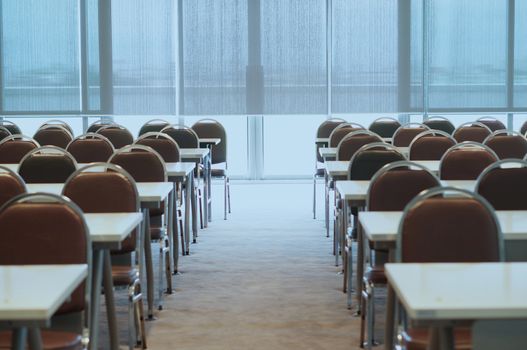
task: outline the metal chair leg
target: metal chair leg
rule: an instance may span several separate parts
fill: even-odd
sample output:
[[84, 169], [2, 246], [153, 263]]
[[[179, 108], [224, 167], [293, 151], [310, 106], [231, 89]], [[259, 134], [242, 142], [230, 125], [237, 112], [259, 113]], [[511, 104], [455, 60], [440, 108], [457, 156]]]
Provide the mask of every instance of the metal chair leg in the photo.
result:
[[225, 177], [224, 180], [224, 220], [228, 219], [227, 218], [227, 177]]
[[227, 187], [228, 203], [228, 212], [230, 215], [231, 211], [231, 207], [230, 190], [230, 179], [231, 178], [227, 177]]
[[316, 219], [316, 176], [314, 176], [313, 179], [313, 219]]

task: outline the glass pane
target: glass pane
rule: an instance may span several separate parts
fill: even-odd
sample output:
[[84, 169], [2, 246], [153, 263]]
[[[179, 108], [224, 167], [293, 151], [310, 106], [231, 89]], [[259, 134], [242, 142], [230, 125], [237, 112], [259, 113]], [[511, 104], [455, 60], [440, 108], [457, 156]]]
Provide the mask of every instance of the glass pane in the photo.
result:
[[506, 54], [507, 32], [507, 2], [502, 0], [430, 0], [429, 25], [429, 54], [430, 66], [429, 77], [430, 91], [429, 102], [430, 108], [462, 108], [505, 107], [507, 102], [506, 90], [507, 60]]
[[515, 1], [515, 56], [514, 87], [514, 103], [515, 107], [527, 107], [527, 21], [525, 20], [527, 17], [527, 1]]
[[334, 113], [367, 112], [398, 112], [398, 24], [397, 1], [372, 0], [368, 1], [358, 0], [334, 0], [333, 4], [332, 109]]
[[78, 2], [69, 0], [42, 1], [38, 0], [2, 0], [2, 28], [3, 82], [4, 86], [3, 93], [4, 109], [8, 111], [75, 111], [80, 110], [78, 19]]
[[91, 111], [96, 111], [100, 110], [100, 81], [99, 54], [98, 7], [98, 0], [88, 0], [87, 3], [87, 59], [88, 85], [88, 109]]
[[114, 114], [175, 114], [176, 79], [175, 72], [177, 51], [174, 38], [176, 15], [176, 2], [171, 0], [144, 1], [140, 0], [113, 0], [112, 5], [112, 26], [114, 101]]
[[264, 73], [264, 114], [288, 114], [307, 113], [316, 114], [327, 113], [326, 42], [326, 2], [322, 0], [267, 0], [261, 2], [262, 52], [262, 62]]
[[246, 114], [245, 73], [247, 62], [248, 31], [247, 24], [247, 0], [183, 0], [183, 100], [181, 104], [181, 112], [188, 115]]

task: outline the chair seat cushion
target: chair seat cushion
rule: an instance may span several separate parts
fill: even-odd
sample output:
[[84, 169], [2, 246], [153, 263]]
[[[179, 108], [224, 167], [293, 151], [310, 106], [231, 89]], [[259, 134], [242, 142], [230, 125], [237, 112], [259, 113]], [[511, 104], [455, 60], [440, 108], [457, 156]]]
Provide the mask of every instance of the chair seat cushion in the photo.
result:
[[112, 268], [112, 272], [113, 282], [115, 286], [131, 285], [139, 276], [138, 270], [133, 267], [124, 265], [113, 265]]
[[[411, 328], [403, 333], [403, 340], [406, 345], [406, 350], [426, 350], [428, 345], [428, 329], [424, 328]], [[455, 349], [458, 350], [469, 350], [472, 348], [471, 333], [471, 329], [467, 327], [459, 327], [454, 329]]]
[[[43, 350], [82, 350], [81, 336], [79, 334], [67, 332], [48, 330], [42, 330], [41, 333], [43, 348]], [[2, 331], [0, 334], [0, 349], [11, 349], [11, 341], [12, 331]]]
[[164, 231], [162, 227], [152, 227], [151, 225], [150, 230], [150, 234], [151, 240], [160, 240], [164, 232], [162, 231]]
[[374, 268], [368, 269], [369, 270], [364, 273], [364, 279], [369, 282], [367, 283], [380, 284], [387, 284], [387, 281], [383, 266], [375, 266]]
[[317, 168], [315, 174], [315, 176], [319, 177], [323, 177], [325, 172], [325, 169], [323, 168]]
[[226, 175], [226, 170], [224, 169], [216, 168], [212, 168], [211, 171], [211, 176], [214, 177], [225, 177]]

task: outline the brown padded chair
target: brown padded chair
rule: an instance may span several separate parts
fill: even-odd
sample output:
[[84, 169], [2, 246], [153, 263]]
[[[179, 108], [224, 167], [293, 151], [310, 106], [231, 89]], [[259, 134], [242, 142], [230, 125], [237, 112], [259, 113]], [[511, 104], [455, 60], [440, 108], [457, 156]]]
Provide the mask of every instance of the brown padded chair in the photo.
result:
[[497, 154], [500, 159], [512, 158], [519, 159], [523, 159], [527, 153], [527, 140], [524, 136], [517, 132], [504, 130], [499, 130], [494, 132], [485, 139], [483, 143], [493, 150]]
[[[107, 162], [118, 165], [128, 172], [136, 182], [167, 182], [168, 178], [163, 159], [156, 151], [147, 146], [135, 144], [123, 147], [112, 155]], [[148, 212], [150, 224], [150, 238], [155, 241], [159, 241], [161, 250], [160, 257], [160, 271], [164, 266], [168, 266], [168, 272], [165, 273], [168, 293], [171, 293], [171, 288], [172, 284], [171, 280], [170, 259], [171, 259], [170, 246], [167, 233], [163, 226], [161, 218], [165, 211], [166, 206], [162, 204], [160, 208], [150, 208]], [[158, 290], [160, 294], [159, 303], [159, 308], [162, 309], [162, 286], [163, 280], [160, 276]]]
[[[490, 204], [481, 196], [472, 192], [451, 187], [437, 187], [425, 191], [413, 199], [405, 208], [399, 227], [396, 245], [396, 261], [405, 263], [462, 262], [498, 262], [503, 261], [503, 239], [498, 221]], [[419, 328], [410, 328], [401, 335], [407, 349], [418, 350], [425, 350], [428, 345], [428, 330]], [[458, 327], [454, 330], [456, 349], [471, 349], [471, 335], [470, 328]], [[456, 193], [456, 198], [446, 197], [441, 197], [445, 192]]]
[[54, 120], [49, 120], [47, 121], [39, 127], [39, 129], [50, 126], [54, 126], [61, 127], [65, 129], [72, 135], [74, 135], [73, 129], [72, 129], [70, 125], [62, 120], [56, 119], [52, 119]]
[[370, 180], [375, 174], [380, 169], [387, 164], [398, 161], [406, 160], [405, 156], [394, 146], [383, 142], [375, 142], [364, 145], [353, 154], [348, 169], [348, 180]]
[[20, 134], [16, 134], [7, 137], [0, 141], [0, 163], [16, 164], [20, 162], [23, 157], [29, 152], [41, 146], [38, 143], [38, 142], [27, 136]]
[[498, 160], [498, 156], [488, 147], [482, 144], [467, 141], [465, 142], [459, 143], [449, 149], [443, 156], [440, 161], [439, 177], [443, 180], [475, 180], [486, 167]]
[[26, 186], [24, 181], [19, 175], [8, 168], [0, 165], [0, 207], [8, 201], [16, 196], [27, 192]]
[[345, 136], [351, 132], [359, 130], [366, 130], [362, 125], [355, 123], [351, 122], [347, 122], [339, 125], [333, 130], [329, 136], [329, 147], [333, 147], [331, 148], [337, 147], [340, 142]]
[[392, 142], [394, 146], [401, 147], [408, 147], [414, 138], [421, 133], [425, 131], [429, 130], [429, 127], [423, 124], [419, 123], [408, 123], [403, 125], [397, 129], [393, 136], [393, 140]]
[[[313, 177], [313, 219], [316, 219], [316, 190], [317, 178], [324, 178], [324, 167], [321, 165], [325, 162], [318, 150], [322, 147], [329, 146], [329, 143], [325, 144], [321, 143], [316, 143], [315, 146], [316, 155], [315, 160], [315, 171]], [[317, 129], [316, 138], [328, 138], [333, 130], [339, 125], [346, 122], [344, 119], [336, 118], [331, 118], [321, 123]]]
[[423, 124], [428, 126], [430, 129], [435, 130], [439, 130], [444, 132], [450, 135], [454, 132], [455, 128], [453, 124], [447, 118], [440, 116], [433, 116], [426, 119], [428, 120], [423, 121]]
[[182, 125], [175, 124], [171, 124], [162, 129], [161, 132], [166, 134], [173, 138], [176, 142], [180, 148], [199, 148], [199, 138], [195, 131], [189, 127]]
[[227, 150], [228, 142], [226, 130], [221, 123], [213, 119], [201, 119], [191, 126], [199, 138], [219, 138], [222, 140], [219, 144], [211, 146], [211, 176], [214, 178], [224, 179], [224, 219], [227, 220], [227, 212], [231, 214], [230, 195], [230, 181], [227, 172], [228, 167], [227, 158]]
[[497, 119], [493, 117], [487, 116], [477, 119], [477, 122], [481, 123], [486, 126], [493, 132], [500, 130], [506, 130], [506, 126], [502, 122]]
[[106, 162], [114, 152], [114, 148], [111, 142], [107, 138], [102, 135], [94, 133], [85, 133], [87, 134], [80, 135], [74, 139], [67, 145], [66, 150], [76, 159], [77, 163]]
[[527, 121], [523, 123], [520, 129], [520, 133], [525, 136], [527, 133]]
[[49, 145], [56, 146], [61, 148], [66, 149], [67, 145], [73, 140], [73, 136], [67, 129], [60, 125], [48, 124], [40, 127], [35, 133], [33, 137], [40, 145], [44, 146]]
[[485, 169], [478, 178], [476, 184], [475, 191], [488, 200], [495, 210], [527, 210], [527, 161], [523, 160], [509, 159], [496, 162]]
[[56, 146], [43, 146], [30, 151], [21, 161], [17, 171], [26, 183], [64, 183], [67, 179], [77, 169], [77, 164], [73, 156], [66, 151]]
[[375, 142], [383, 142], [382, 138], [376, 134], [370, 131], [366, 130], [358, 130], [349, 133], [340, 141], [337, 147], [337, 160], [350, 160], [358, 149], [367, 144]]
[[150, 147], [160, 154], [165, 162], [180, 162], [180, 152], [179, 147], [176, 141], [165, 133], [157, 132], [145, 132], [133, 143]]
[[148, 121], [141, 127], [139, 131], [138, 136], [139, 137], [149, 132], [159, 132], [165, 127], [170, 125], [171, 124], [167, 121], [162, 119], [153, 119]]
[[6, 128], [2, 126], [0, 126], [0, 141], [12, 135], [10, 131]]
[[492, 132], [487, 126], [479, 122], [467, 122], [469, 123], [464, 123], [459, 126], [453, 133], [453, 137], [459, 142], [470, 141], [482, 143]]
[[14, 123], [10, 121], [6, 120], [2, 120], [1, 122], [0, 120], [0, 126], [1, 126], [7, 129], [12, 134], [10, 135], [22, 134], [22, 132], [20, 128]]
[[101, 119], [101, 120], [96, 121], [89, 125], [86, 131], [86, 133], [96, 133], [101, 127], [117, 124], [110, 120], [105, 120]]
[[448, 133], [438, 130], [428, 130], [416, 136], [409, 145], [409, 160], [440, 160], [446, 151], [458, 142]]
[[[366, 199], [366, 211], [402, 211], [411, 200], [421, 192], [427, 189], [440, 186], [440, 180], [427, 168], [417, 163], [405, 161], [401, 161], [388, 164], [376, 173], [370, 181]], [[361, 327], [360, 346], [374, 344], [375, 288], [380, 285], [386, 285], [387, 281], [384, 272], [384, 263], [387, 259], [387, 251], [375, 250], [375, 259], [370, 259], [370, 262], [374, 262], [363, 275], [363, 287], [361, 291]], [[348, 304], [351, 308], [351, 290], [348, 290]], [[351, 284], [351, 273], [344, 277], [348, 279], [347, 283]], [[368, 336], [365, 344], [365, 333], [366, 327]], [[360, 244], [359, 249], [364, 246]], [[361, 252], [360, 256], [364, 256]]]
[[[140, 212], [139, 197], [134, 180], [126, 171], [117, 165], [106, 163], [94, 163], [78, 170], [69, 177], [64, 186], [62, 194], [70, 199], [75, 203], [86, 213]], [[112, 264], [112, 274], [114, 285], [124, 287], [128, 289], [128, 316], [129, 344], [132, 349], [140, 341], [143, 349], [146, 348], [146, 336], [145, 332], [141, 286], [139, 270], [131, 263], [133, 259], [128, 259], [128, 263], [123, 263], [125, 259], [120, 259], [120, 265]], [[121, 249], [111, 251], [113, 256], [118, 255], [122, 256], [136, 252], [136, 246], [138, 229], [134, 229], [122, 243]]]
[[123, 126], [116, 124], [112, 124], [108, 125], [105, 125], [99, 128], [95, 133], [105, 136], [112, 144], [115, 149], [119, 149], [132, 144], [134, 140], [133, 136], [128, 129]]
[[[0, 265], [64, 264], [88, 264], [88, 275], [84, 282], [73, 292], [70, 299], [59, 308], [55, 315], [84, 314], [82, 324], [76, 324], [70, 325], [79, 332], [69, 332], [57, 330], [42, 330], [41, 335], [44, 350], [78, 350], [83, 348], [83, 344], [87, 344], [88, 340], [81, 337], [89, 334], [88, 317], [90, 309], [89, 301], [90, 297], [92, 276], [91, 267], [91, 244], [88, 230], [85, 223], [82, 212], [77, 206], [66, 198], [50, 194], [23, 194], [12, 199], [0, 208], [0, 227], [5, 228], [0, 231]], [[10, 349], [11, 332], [5, 331], [0, 333], [0, 349]]]
[[373, 132], [377, 134], [382, 138], [392, 138], [395, 132], [401, 125], [397, 119], [388, 117], [382, 117], [374, 120], [370, 125], [368, 129]]

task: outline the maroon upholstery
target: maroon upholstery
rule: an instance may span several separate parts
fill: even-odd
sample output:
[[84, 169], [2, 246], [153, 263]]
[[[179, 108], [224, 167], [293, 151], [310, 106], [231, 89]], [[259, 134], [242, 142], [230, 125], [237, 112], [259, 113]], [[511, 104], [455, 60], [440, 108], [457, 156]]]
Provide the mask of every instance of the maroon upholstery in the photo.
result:
[[377, 171], [387, 164], [397, 161], [405, 160], [404, 156], [400, 153], [392, 149], [380, 149], [373, 148], [357, 152], [352, 159], [348, 178], [352, 180], [370, 180]]
[[422, 127], [414, 127], [416, 128], [410, 127], [407, 128], [405, 127], [399, 129], [399, 131], [395, 134], [392, 142], [394, 146], [401, 147], [408, 147], [414, 138], [419, 134], [427, 130], [428, 129], [426, 129]]
[[199, 139], [195, 134], [192, 129], [184, 127], [179, 128], [170, 126], [163, 129], [162, 132], [168, 135], [174, 139], [180, 148], [199, 148]]
[[504, 130], [507, 128], [506, 127], [501, 121], [494, 119], [479, 119], [478, 122], [488, 127], [492, 132], [500, 130]]
[[23, 182], [21, 182], [19, 178], [13, 174], [8, 172], [0, 172], [0, 207], [4, 205], [7, 201], [14, 197], [18, 195], [26, 192], [25, 186]]
[[500, 159], [513, 158], [519, 159], [523, 159], [527, 153], [527, 139], [519, 135], [497, 135], [488, 139], [485, 143], [491, 149], [497, 154]]
[[140, 128], [139, 135], [140, 136], [147, 133], [148, 132], [159, 132], [165, 127], [170, 125], [170, 123], [166, 121], [158, 120], [155, 121], [157, 122], [153, 122], [145, 124]]
[[8, 129], [4, 127], [0, 126], [0, 141], [7, 137], [11, 136], [12, 135]]
[[84, 138], [80, 139], [78, 138], [68, 145], [67, 150], [75, 158], [78, 163], [106, 162], [113, 153], [114, 151], [112, 144], [107, 141], [103, 139], [95, 138]]
[[[0, 242], [0, 265], [51, 264], [87, 264], [87, 234], [82, 217], [64, 203], [14, 203], [0, 212]], [[72, 297], [61, 306], [57, 313], [59, 314], [82, 311], [85, 306], [85, 300], [84, 285], [82, 285], [73, 292]]]
[[20, 128], [15, 124], [9, 121], [3, 120], [5, 121], [0, 121], [0, 126], [1, 126], [7, 129], [11, 134], [12, 135], [18, 134], [22, 134], [22, 132]]
[[33, 138], [42, 146], [47, 145], [51, 145], [59, 147], [65, 149], [72, 140], [71, 134], [61, 127], [49, 127], [37, 130]]
[[527, 132], [527, 121], [523, 123], [520, 129], [520, 133], [525, 136], [525, 135]]
[[139, 150], [130, 152], [115, 153], [110, 162], [120, 166], [124, 169], [133, 177], [136, 182], [159, 182], [166, 181], [165, 176], [164, 164], [160, 160], [154, 153]]
[[449, 152], [444, 156], [440, 165], [440, 176], [442, 180], [475, 180], [486, 167], [497, 160], [493, 154], [483, 149], [456, 149]]
[[368, 207], [368, 211], [402, 211], [409, 202], [418, 194], [422, 191], [434, 187], [441, 185], [435, 177], [426, 171], [422, 170], [398, 169], [394, 169], [384, 173], [371, 182], [369, 194]]
[[[42, 346], [43, 350], [83, 350], [82, 342], [82, 338], [79, 334], [67, 332], [52, 331], [46, 330], [41, 330]], [[0, 334], [0, 349], [11, 349], [11, 343], [12, 331], [2, 331]]]
[[[424, 328], [410, 328], [407, 332], [403, 332], [402, 337], [404, 342], [406, 346], [406, 350], [427, 350], [429, 342], [429, 333], [428, 329]], [[466, 327], [458, 327], [454, 329], [455, 350], [468, 350], [472, 349], [472, 342], [471, 329]]]
[[430, 129], [443, 131], [451, 135], [454, 132], [455, 128], [453, 124], [448, 120], [442, 119], [431, 119], [427, 120], [422, 123], [430, 128]]
[[[320, 124], [320, 125], [317, 130], [316, 137], [319, 138], [329, 138], [329, 135], [330, 137], [332, 131], [341, 124], [346, 122], [344, 120], [340, 120], [334, 119], [332, 120], [327, 120]], [[322, 163], [325, 160], [320, 156], [319, 151], [320, 145], [318, 144], [317, 143], [316, 152], [317, 161]]]
[[413, 142], [411, 147], [409, 151], [409, 158], [412, 160], [440, 160], [441, 158], [448, 149], [456, 144], [456, 142], [449, 138], [442, 136], [427, 135], [417, 139]]
[[339, 146], [337, 153], [337, 160], [351, 160], [352, 156], [363, 146], [370, 143], [383, 141], [377, 136], [365, 134], [357, 134], [352, 137], [343, 139]]
[[527, 168], [495, 168], [484, 175], [480, 180], [478, 191], [485, 199], [487, 199], [496, 210], [527, 210]]
[[108, 127], [103, 127], [97, 130], [97, 133], [102, 135], [109, 139], [115, 149], [119, 149], [125, 146], [132, 144], [134, 140], [133, 135], [126, 129], [122, 127], [116, 126], [110, 126]]
[[32, 150], [38, 147], [36, 144], [28, 140], [11, 140], [0, 144], [0, 163], [7, 163], [14, 164], [19, 163], [22, 158], [28, 153]]
[[476, 200], [471, 198], [428, 198], [409, 210], [406, 216], [402, 227], [401, 252], [401, 262], [496, 262], [500, 260], [499, 244], [497, 230], [494, 219], [484, 206]]
[[482, 143], [486, 138], [486, 137], [490, 135], [490, 131], [486, 128], [479, 126], [466, 126], [457, 129], [452, 136], [456, 139], [458, 143], [466, 141], [472, 141]]
[[381, 120], [376, 120], [369, 126], [369, 130], [377, 134], [383, 138], [392, 138], [395, 132], [401, 125], [397, 120], [387, 119], [383, 119]]
[[227, 137], [226, 132], [224, 128], [219, 122], [205, 121], [199, 121], [193, 125], [192, 128], [195, 131], [199, 138], [220, 138], [221, 142], [216, 145], [212, 145], [211, 162], [213, 164], [225, 163], [227, 159]]
[[139, 139], [134, 143], [136, 144], [148, 146], [155, 150], [155, 151], [159, 153], [165, 162], [180, 162], [180, 155], [179, 148], [175, 145], [173, 140], [168, 139], [160, 137], [159, 138], [153, 137], [143, 138]]
[[339, 143], [345, 136], [354, 131], [362, 130], [364, 130], [359, 128], [348, 125], [339, 128], [334, 130], [334, 132], [330, 135], [329, 146], [330, 147], [337, 147]]
[[19, 169], [19, 173], [26, 183], [64, 183], [68, 178], [76, 169], [76, 165], [74, 161], [64, 154], [37, 153], [37, 152], [24, 159], [21, 163]]

